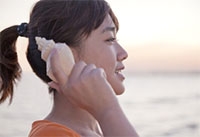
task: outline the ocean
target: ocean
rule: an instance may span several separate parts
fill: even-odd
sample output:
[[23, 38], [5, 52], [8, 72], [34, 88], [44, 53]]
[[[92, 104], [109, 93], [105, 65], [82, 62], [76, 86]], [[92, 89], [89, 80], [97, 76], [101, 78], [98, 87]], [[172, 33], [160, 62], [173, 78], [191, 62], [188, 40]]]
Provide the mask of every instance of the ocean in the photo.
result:
[[[196, 73], [176, 74], [161, 74], [163, 73], [155, 74], [132, 74], [126, 73], [126, 78], [125, 82], [126, 92], [122, 95], [118, 96], [119, 101], [125, 113], [141, 137], [200, 137], [200, 74]], [[48, 94], [47, 86], [32, 73], [30, 72], [23, 72], [22, 78], [15, 89], [14, 97], [11, 105], [8, 105], [8, 101], [0, 105], [0, 137], [27, 137], [31, 127], [32, 122], [39, 119], [43, 119], [51, 109], [52, 103], [52, 96]]]

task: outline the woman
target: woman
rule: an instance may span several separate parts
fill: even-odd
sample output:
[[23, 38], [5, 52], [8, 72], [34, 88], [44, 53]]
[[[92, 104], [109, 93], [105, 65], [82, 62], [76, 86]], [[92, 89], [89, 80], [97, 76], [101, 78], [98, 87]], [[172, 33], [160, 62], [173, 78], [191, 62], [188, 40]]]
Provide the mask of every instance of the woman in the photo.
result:
[[[124, 68], [122, 61], [127, 58], [127, 53], [119, 44], [116, 40], [116, 34], [118, 30], [118, 21], [108, 4], [103, 0], [86, 0], [82, 1], [72, 0], [64, 0], [60, 1], [54, 0], [40, 0], [34, 7], [31, 13], [29, 24], [24, 23], [19, 26], [13, 26], [6, 29], [1, 32], [1, 58], [0, 62], [2, 83], [0, 103], [4, 102], [9, 96], [12, 101], [13, 91], [13, 87], [15, 80], [20, 78], [20, 67], [17, 61], [17, 55], [15, 49], [15, 42], [18, 36], [24, 36], [29, 38], [29, 45], [27, 51], [27, 58], [35, 74], [45, 82], [49, 84], [50, 90], [54, 96], [54, 104], [52, 110], [47, 117], [42, 120], [35, 121], [28, 137], [55, 136], [130, 136], [137, 137], [137, 134], [125, 116], [117, 100], [116, 95], [121, 95], [124, 91], [123, 83], [124, 77], [121, 72]], [[52, 66], [52, 70], [57, 82], [53, 82], [46, 74], [46, 64], [41, 58], [41, 53], [38, 49], [35, 39], [36, 36], [43, 37], [47, 39], [52, 39], [56, 42], [62, 42], [67, 44], [72, 51], [76, 62], [69, 76], [64, 75], [58, 61], [59, 55], [56, 49], [52, 50], [50, 59]]]

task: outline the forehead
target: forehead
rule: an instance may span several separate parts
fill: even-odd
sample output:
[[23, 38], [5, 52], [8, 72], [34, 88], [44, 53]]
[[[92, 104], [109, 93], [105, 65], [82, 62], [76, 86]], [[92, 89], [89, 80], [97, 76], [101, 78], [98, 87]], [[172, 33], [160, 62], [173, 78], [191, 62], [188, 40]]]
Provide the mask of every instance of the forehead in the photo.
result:
[[103, 22], [99, 27], [97, 30], [98, 31], [102, 33], [105, 33], [107, 31], [112, 31], [116, 32], [116, 27], [110, 15], [108, 14], [105, 18]]

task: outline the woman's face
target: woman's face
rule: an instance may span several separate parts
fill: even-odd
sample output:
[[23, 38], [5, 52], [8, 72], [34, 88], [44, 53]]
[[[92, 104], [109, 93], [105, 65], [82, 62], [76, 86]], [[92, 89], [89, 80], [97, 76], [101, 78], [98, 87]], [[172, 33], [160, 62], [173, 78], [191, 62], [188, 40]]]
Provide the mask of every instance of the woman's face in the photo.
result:
[[82, 46], [81, 50], [80, 59], [84, 61], [88, 64], [94, 64], [98, 67], [100, 67], [104, 69], [107, 76], [107, 80], [111, 85], [117, 95], [121, 94], [125, 91], [123, 83], [124, 77], [121, 72], [124, 68], [122, 61], [128, 57], [127, 53], [119, 44], [116, 40], [116, 28], [109, 14], [104, 20], [100, 27], [93, 31], [92, 32], [87, 39], [83, 40], [80, 46]]

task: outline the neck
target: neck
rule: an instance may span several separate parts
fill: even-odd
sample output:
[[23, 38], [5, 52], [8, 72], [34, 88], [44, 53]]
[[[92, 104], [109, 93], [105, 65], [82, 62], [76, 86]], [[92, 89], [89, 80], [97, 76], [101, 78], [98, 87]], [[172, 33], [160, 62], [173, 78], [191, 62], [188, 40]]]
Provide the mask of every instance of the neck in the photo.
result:
[[86, 111], [75, 106], [68, 102], [64, 96], [59, 94], [60, 93], [55, 93], [54, 96], [54, 104], [52, 110], [49, 115], [44, 119], [61, 124], [76, 131], [76, 132], [81, 134], [81, 133], [86, 131], [98, 133], [99, 135], [98, 125], [97, 127], [97, 122], [92, 115], [91, 115]]

